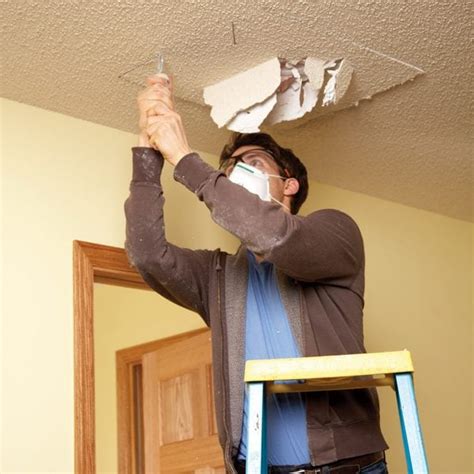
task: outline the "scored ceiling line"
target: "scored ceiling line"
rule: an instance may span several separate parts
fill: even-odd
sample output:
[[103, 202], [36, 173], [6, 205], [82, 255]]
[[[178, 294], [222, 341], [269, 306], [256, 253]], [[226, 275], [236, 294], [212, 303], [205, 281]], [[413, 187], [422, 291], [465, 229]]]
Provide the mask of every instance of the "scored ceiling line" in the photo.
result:
[[424, 74], [426, 72], [422, 69], [409, 63], [403, 61], [388, 55], [376, 50], [372, 49], [372, 48], [361, 45], [355, 42], [352, 42], [353, 45], [358, 46], [358, 47], [369, 51], [375, 54], [386, 58], [396, 62], [414, 69]]

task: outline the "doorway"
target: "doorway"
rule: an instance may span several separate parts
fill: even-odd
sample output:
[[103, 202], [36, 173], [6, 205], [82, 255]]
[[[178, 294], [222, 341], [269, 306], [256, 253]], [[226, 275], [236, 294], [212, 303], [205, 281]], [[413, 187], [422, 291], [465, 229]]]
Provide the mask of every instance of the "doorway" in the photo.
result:
[[[117, 402], [112, 404], [117, 407], [118, 453], [117, 470], [122, 473], [157, 472], [157, 464], [147, 464], [145, 455], [146, 439], [152, 436], [158, 439], [158, 448], [181, 441], [190, 445], [196, 433], [204, 433], [204, 427], [208, 430], [215, 459], [198, 472], [220, 472], [219, 462], [220, 450], [216, 450], [217, 438], [211, 398], [207, 401], [201, 396], [207, 408], [197, 407], [190, 411], [185, 396], [171, 401], [170, 394], [185, 394], [189, 391], [212, 385], [209, 343], [209, 361], [202, 360], [201, 367], [181, 367], [175, 374], [174, 381], [169, 372], [160, 384], [158, 379], [163, 378], [157, 358], [167, 357], [165, 347], [179, 347], [179, 342], [201, 337], [211, 338], [208, 328], [189, 332], [189, 328], [203, 327], [204, 323], [196, 314], [190, 313], [196, 319], [194, 325], [181, 324], [171, 337], [164, 331], [151, 331], [141, 340], [132, 337], [133, 347], [116, 346], [106, 357], [113, 356], [116, 367], [115, 377]], [[100, 287], [123, 298], [125, 293], [137, 293], [162, 299], [165, 304], [171, 304], [149, 289], [136, 270], [129, 265], [124, 249], [74, 240], [74, 327], [75, 351], [75, 472], [97, 473], [97, 401], [101, 402], [102, 393], [95, 390], [103, 375], [102, 366], [96, 366], [96, 358], [103, 348], [96, 345], [104, 340], [95, 338], [105, 331], [100, 326], [110, 324], [111, 336], [119, 325], [120, 311], [115, 308], [109, 321], [100, 320], [95, 312], [94, 293], [101, 294]], [[164, 419], [168, 416], [167, 429], [161, 427], [159, 432], [148, 429], [146, 437], [142, 418], [147, 402], [153, 416]], [[176, 434], [171, 424], [179, 418], [181, 423], [189, 414], [206, 413], [199, 422]], [[152, 375], [158, 383], [144, 383], [145, 374]], [[147, 393], [155, 395], [156, 406], [147, 401]], [[173, 304], [168, 311], [184, 311]], [[135, 312], [136, 324], [140, 325], [139, 312]], [[161, 455], [165, 460], [167, 450], [162, 448]], [[159, 319], [160, 312], [158, 303], [156, 315]], [[148, 445], [148, 453], [156, 451]], [[119, 308], [124, 305], [115, 300]], [[150, 463], [152, 456], [147, 456]], [[189, 396], [188, 400], [196, 398]], [[109, 433], [115, 438], [115, 433]]]

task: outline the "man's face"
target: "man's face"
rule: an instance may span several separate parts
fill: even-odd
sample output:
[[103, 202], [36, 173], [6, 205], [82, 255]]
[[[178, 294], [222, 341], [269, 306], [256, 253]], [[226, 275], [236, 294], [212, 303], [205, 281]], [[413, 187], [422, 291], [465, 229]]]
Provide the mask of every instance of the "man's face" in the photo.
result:
[[[235, 150], [231, 157], [242, 157], [238, 159], [249, 165], [254, 167], [267, 174], [277, 176], [281, 176], [281, 170], [270, 153], [265, 151], [263, 147], [252, 145], [246, 145]], [[280, 179], [276, 177], [270, 177], [269, 184], [270, 193], [273, 198], [281, 202], [284, 196], [283, 191], [285, 184], [285, 178]], [[223, 170], [227, 176], [229, 176], [236, 162], [229, 158], [229, 163]]]

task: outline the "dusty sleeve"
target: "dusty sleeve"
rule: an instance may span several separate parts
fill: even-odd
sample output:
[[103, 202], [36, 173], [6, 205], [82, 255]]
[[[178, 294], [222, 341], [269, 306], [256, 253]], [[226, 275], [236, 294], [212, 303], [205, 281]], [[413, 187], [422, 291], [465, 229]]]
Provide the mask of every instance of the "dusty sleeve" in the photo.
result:
[[208, 298], [209, 278], [213, 252], [206, 250], [194, 250], [178, 247], [168, 242], [166, 238], [163, 212], [164, 198], [160, 178], [164, 160], [162, 156], [151, 148], [133, 147], [133, 176], [130, 186], [130, 193], [124, 205], [126, 220], [126, 236], [125, 247], [129, 261], [134, 266], [151, 288], [172, 301], [199, 313], [208, 324]]
[[215, 222], [236, 236], [248, 248], [273, 263], [290, 277], [307, 282], [322, 280], [345, 278], [349, 280], [358, 273], [364, 263], [364, 254], [362, 238], [356, 223], [347, 215], [339, 211], [329, 209], [317, 211], [305, 217], [292, 215], [283, 211], [278, 204], [263, 201], [242, 187], [232, 183], [222, 172], [217, 171], [201, 160], [196, 153], [185, 156], [176, 166], [174, 175], [176, 179], [197, 195], [208, 207]]

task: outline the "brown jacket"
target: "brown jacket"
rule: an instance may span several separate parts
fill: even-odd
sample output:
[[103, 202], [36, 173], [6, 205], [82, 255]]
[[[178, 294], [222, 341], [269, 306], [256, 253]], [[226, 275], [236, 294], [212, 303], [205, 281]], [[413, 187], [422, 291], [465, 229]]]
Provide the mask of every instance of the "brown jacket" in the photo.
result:
[[[284, 213], [278, 204], [262, 201], [255, 195], [229, 181], [223, 173], [212, 168], [194, 152], [183, 158], [175, 168], [174, 177], [208, 206], [214, 221], [240, 239], [242, 246], [236, 255], [230, 255], [219, 250], [191, 250], [178, 247], [166, 241], [163, 217], [164, 199], [160, 182], [163, 158], [151, 148], [135, 147], [133, 151], [133, 177], [125, 209], [127, 223], [125, 247], [130, 261], [154, 290], [174, 302], [197, 312], [212, 329], [213, 362], [216, 412], [219, 436], [223, 448], [227, 472], [235, 472], [232, 463], [240, 441], [243, 408], [244, 337], [247, 279], [246, 247], [276, 266], [280, 293], [301, 354], [309, 356], [359, 353], [364, 352], [362, 318], [364, 287], [364, 253], [362, 237], [355, 222], [344, 213], [334, 210], [321, 210], [304, 217]], [[313, 392], [307, 396], [307, 427], [312, 461], [316, 466], [337, 460], [384, 450], [387, 446], [380, 431], [378, 401], [375, 390], [360, 389], [348, 391]]]

